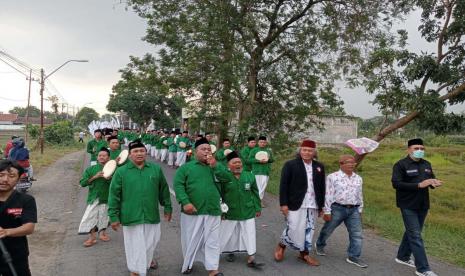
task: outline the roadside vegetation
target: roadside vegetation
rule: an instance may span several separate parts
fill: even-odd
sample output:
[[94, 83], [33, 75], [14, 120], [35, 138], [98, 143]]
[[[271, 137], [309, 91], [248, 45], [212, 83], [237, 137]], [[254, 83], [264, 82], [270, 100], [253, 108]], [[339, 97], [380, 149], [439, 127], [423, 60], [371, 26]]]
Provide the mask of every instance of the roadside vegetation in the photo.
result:
[[[427, 146], [426, 159], [431, 162], [437, 178], [444, 181], [444, 185], [438, 189], [430, 191], [431, 208], [427, 218], [423, 235], [427, 252], [438, 258], [465, 268], [465, 251], [463, 247], [465, 243], [465, 217], [462, 212], [465, 208], [465, 187], [464, 183], [465, 175], [465, 145], [440, 144], [441, 139], [436, 137], [437, 145], [433, 146]], [[401, 142], [392, 142], [383, 144], [374, 152], [368, 155], [358, 169], [358, 173], [364, 178], [364, 201], [365, 205], [363, 219], [364, 226], [372, 229], [378, 234], [396, 242], [400, 241], [404, 230], [400, 212], [395, 203], [395, 191], [392, 187], [390, 179], [394, 163], [406, 156], [405, 145]], [[318, 148], [318, 159], [325, 164], [327, 174], [338, 170], [338, 155], [345, 153], [353, 153], [346, 147], [339, 147], [335, 148]], [[296, 152], [278, 153], [273, 164], [268, 191], [273, 194], [278, 195], [280, 174], [284, 162], [294, 157]]]

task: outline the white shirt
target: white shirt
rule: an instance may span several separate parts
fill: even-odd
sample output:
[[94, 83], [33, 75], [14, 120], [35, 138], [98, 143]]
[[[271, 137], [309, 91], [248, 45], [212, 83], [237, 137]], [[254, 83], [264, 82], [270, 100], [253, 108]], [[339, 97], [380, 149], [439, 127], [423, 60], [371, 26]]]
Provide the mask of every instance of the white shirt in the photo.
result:
[[85, 132], [80, 132], [79, 135], [80, 138], [83, 138], [85, 134], [83, 133]]
[[315, 194], [313, 182], [313, 174], [312, 163], [306, 164], [308, 163], [303, 162], [306, 170], [307, 176], [307, 180], [308, 188], [301, 206], [301, 208], [312, 208], [317, 209], [316, 197]]
[[361, 214], [363, 207], [363, 197], [362, 188], [363, 182], [361, 177], [355, 173], [349, 176], [340, 170], [327, 176], [326, 181], [326, 188], [325, 199], [324, 214], [331, 214], [331, 205], [334, 203], [338, 203], [342, 205], [359, 205], [359, 211]]

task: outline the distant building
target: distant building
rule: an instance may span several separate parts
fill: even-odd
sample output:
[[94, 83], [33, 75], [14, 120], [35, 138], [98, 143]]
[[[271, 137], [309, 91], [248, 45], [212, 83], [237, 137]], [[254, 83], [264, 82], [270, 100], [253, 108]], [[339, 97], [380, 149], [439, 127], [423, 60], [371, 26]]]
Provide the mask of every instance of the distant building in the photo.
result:
[[[27, 118], [18, 116], [18, 114], [0, 114], [0, 130], [22, 130], [26, 124], [26, 119]], [[40, 125], [41, 122], [40, 117], [29, 117], [28, 119], [28, 123], [34, 125]], [[50, 125], [54, 122], [50, 119], [46, 118], [44, 118], [44, 124], [45, 126]]]
[[299, 141], [306, 138], [311, 139], [321, 144], [341, 144], [345, 142], [350, 139], [357, 138], [358, 134], [358, 123], [356, 118], [348, 116], [318, 116], [320, 117], [313, 116], [312, 119], [319, 121], [319, 126], [310, 127], [308, 130], [298, 134], [296, 137]]

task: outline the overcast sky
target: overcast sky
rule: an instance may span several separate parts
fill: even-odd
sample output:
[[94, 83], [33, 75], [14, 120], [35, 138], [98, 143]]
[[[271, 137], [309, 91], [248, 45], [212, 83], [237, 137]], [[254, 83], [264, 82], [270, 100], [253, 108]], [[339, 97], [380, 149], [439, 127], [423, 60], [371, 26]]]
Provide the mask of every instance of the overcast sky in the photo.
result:
[[[125, 10], [125, 5], [118, 0], [39, 0], [20, 0], [8, 1], [2, 0], [0, 6], [0, 49], [19, 59], [34, 68], [44, 68], [46, 75], [69, 59], [87, 59], [89, 63], [70, 63], [55, 73], [49, 78], [56, 90], [51, 87], [45, 97], [59, 92], [66, 102], [77, 107], [87, 106], [95, 109], [101, 114], [106, 113], [105, 107], [112, 87], [120, 78], [118, 71], [128, 63], [129, 55], [140, 56], [148, 52], [155, 53], [154, 46], [141, 41], [146, 29], [145, 21], [138, 17], [134, 12]], [[0, 61], [0, 111], [6, 112], [14, 106], [27, 106], [28, 83], [25, 77]], [[361, 88], [355, 91], [339, 86], [338, 93], [344, 101], [346, 113], [366, 118], [378, 115], [377, 109], [368, 103], [371, 99]], [[415, 28], [418, 14], [411, 16], [404, 25], [409, 30], [411, 47], [418, 47], [420, 40]], [[31, 97], [31, 105], [39, 106], [39, 88], [37, 83], [33, 82]], [[454, 111], [464, 111], [465, 107], [462, 105]], [[50, 109], [50, 102], [45, 102], [46, 109]]]

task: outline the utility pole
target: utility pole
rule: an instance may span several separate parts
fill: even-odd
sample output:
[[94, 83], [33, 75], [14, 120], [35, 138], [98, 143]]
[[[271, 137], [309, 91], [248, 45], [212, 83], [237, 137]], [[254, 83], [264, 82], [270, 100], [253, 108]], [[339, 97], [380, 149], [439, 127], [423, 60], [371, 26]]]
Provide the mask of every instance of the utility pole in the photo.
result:
[[32, 77], [32, 69], [30, 69], [29, 76], [28, 80], [29, 80], [28, 96], [28, 100], [26, 112], [25, 125], [26, 123], [25, 132], [25, 141], [27, 145], [28, 139], [28, 130], [29, 118], [30, 100], [31, 87]]
[[44, 117], [43, 98], [44, 91], [45, 83], [44, 85], [45, 78], [44, 73], [44, 69], [41, 69], [40, 87], [40, 91], [41, 111], [41, 117], [40, 136], [40, 150], [41, 154], [43, 154], [44, 148]]

